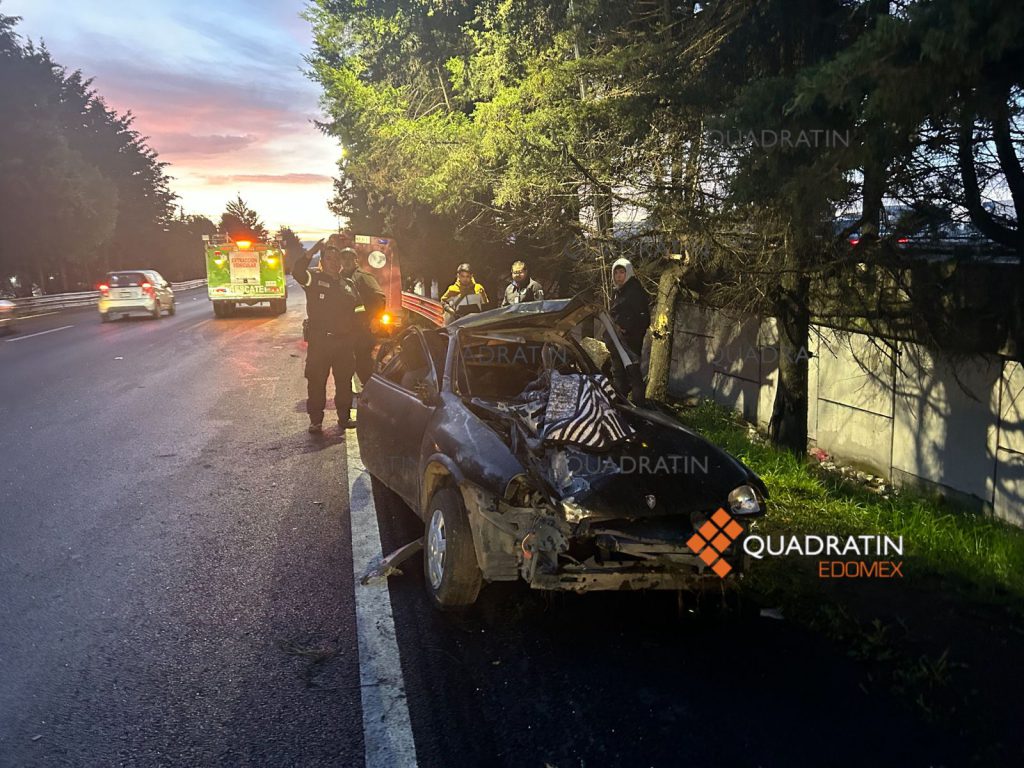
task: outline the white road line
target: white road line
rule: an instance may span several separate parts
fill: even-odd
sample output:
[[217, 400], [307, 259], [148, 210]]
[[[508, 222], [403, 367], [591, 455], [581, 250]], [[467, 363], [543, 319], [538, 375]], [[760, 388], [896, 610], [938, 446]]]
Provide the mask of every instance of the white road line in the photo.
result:
[[47, 312], [28, 315], [20, 315], [19, 317], [22, 319], [26, 319], [42, 317], [61, 313], [58, 311], [50, 311], [52, 312]]
[[74, 327], [74, 325], [68, 325], [62, 327], [48, 330], [27, 335], [28, 336], [20, 336], [16, 338], [5, 340], [9, 343], [21, 341], [31, 338], [52, 333]]
[[368, 562], [382, 556], [376, 509], [374, 505], [369, 476], [362, 463], [355, 433], [349, 429], [346, 433], [347, 464], [349, 489], [355, 599], [366, 768], [415, 768], [417, 761], [396, 637], [389, 590], [386, 580], [367, 585], [359, 584]]
[[190, 330], [194, 330], [199, 328], [213, 321], [211, 318], [207, 318], [193, 325], [187, 326], [178, 330], [178, 332], [182, 332]]

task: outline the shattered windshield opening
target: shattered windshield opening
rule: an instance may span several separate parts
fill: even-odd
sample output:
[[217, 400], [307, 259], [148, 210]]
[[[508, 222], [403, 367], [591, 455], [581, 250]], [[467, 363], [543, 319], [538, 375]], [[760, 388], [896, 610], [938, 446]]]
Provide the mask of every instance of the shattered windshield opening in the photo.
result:
[[463, 396], [493, 400], [509, 400], [516, 399], [535, 386], [546, 370], [553, 370], [563, 374], [592, 372], [592, 368], [579, 349], [560, 339], [556, 341], [494, 336], [467, 336], [460, 336], [460, 353], [458, 367], [458, 390]]

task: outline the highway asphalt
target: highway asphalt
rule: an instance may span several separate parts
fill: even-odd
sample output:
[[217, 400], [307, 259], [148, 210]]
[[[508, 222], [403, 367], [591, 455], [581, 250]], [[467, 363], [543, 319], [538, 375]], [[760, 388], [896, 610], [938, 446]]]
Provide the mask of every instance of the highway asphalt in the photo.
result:
[[[444, 616], [428, 606], [418, 555], [375, 593], [355, 581], [368, 543], [388, 552], [421, 534], [419, 519], [387, 492], [371, 496], [350, 456], [355, 437], [333, 427], [320, 439], [306, 433], [302, 295], [294, 290], [284, 316], [256, 309], [216, 321], [202, 290], [180, 294], [177, 316], [102, 323], [92, 307], [25, 319], [15, 335], [0, 339], [0, 766], [102, 765], [433, 766], [632, 766], [959, 765], [958, 744], [918, 719], [911, 708], [861, 688], [858, 670], [844, 649], [777, 619], [696, 612], [670, 594], [545, 595], [507, 584], [488, 586], [472, 611]], [[386, 649], [370, 659], [374, 638]]]

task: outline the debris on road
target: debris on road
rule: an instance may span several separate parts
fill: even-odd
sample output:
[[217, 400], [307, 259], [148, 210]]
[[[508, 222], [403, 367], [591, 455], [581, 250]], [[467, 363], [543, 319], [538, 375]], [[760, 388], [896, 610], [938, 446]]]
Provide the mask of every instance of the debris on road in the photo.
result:
[[385, 557], [375, 558], [369, 563], [360, 581], [361, 586], [386, 580], [391, 575], [402, 575], [402, 571], [397, 566], [423, 549], [424, 539], [421, 537], [401, 547]]

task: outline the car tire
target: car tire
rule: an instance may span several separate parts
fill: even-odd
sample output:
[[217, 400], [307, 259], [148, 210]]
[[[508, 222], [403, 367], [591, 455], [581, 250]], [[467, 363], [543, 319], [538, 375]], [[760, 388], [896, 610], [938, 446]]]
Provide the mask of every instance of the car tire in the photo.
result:
[[101, 323], [107, 323], [111, 321], [111, 318], [109, 314], [110, 313], [102, 312], [100, 314]]
[[173, 317], [176, 313], [176, 301], [172, 301], [168, 309], [168, 315]]
[[477, 561], [472, 535], [464, 505], [458, 492], [451, 488], [442, 488], [433, 495], [427, 509], [424, 537], [424, 572], [426, 589], [433, 604], [441, 610], [451, 610], [471, 606], [476, 600], [482, 584], [482, 577]]
[[226, 317], [225, 307], [223, 302], [218, 301], [214, 301], [213, 306], [215, 317], [220, 318]]
[[161, 316], [161, 307], [159, 301], [154, 303], [154, 308], [151, 314], [153, 319], [159, 320]]

